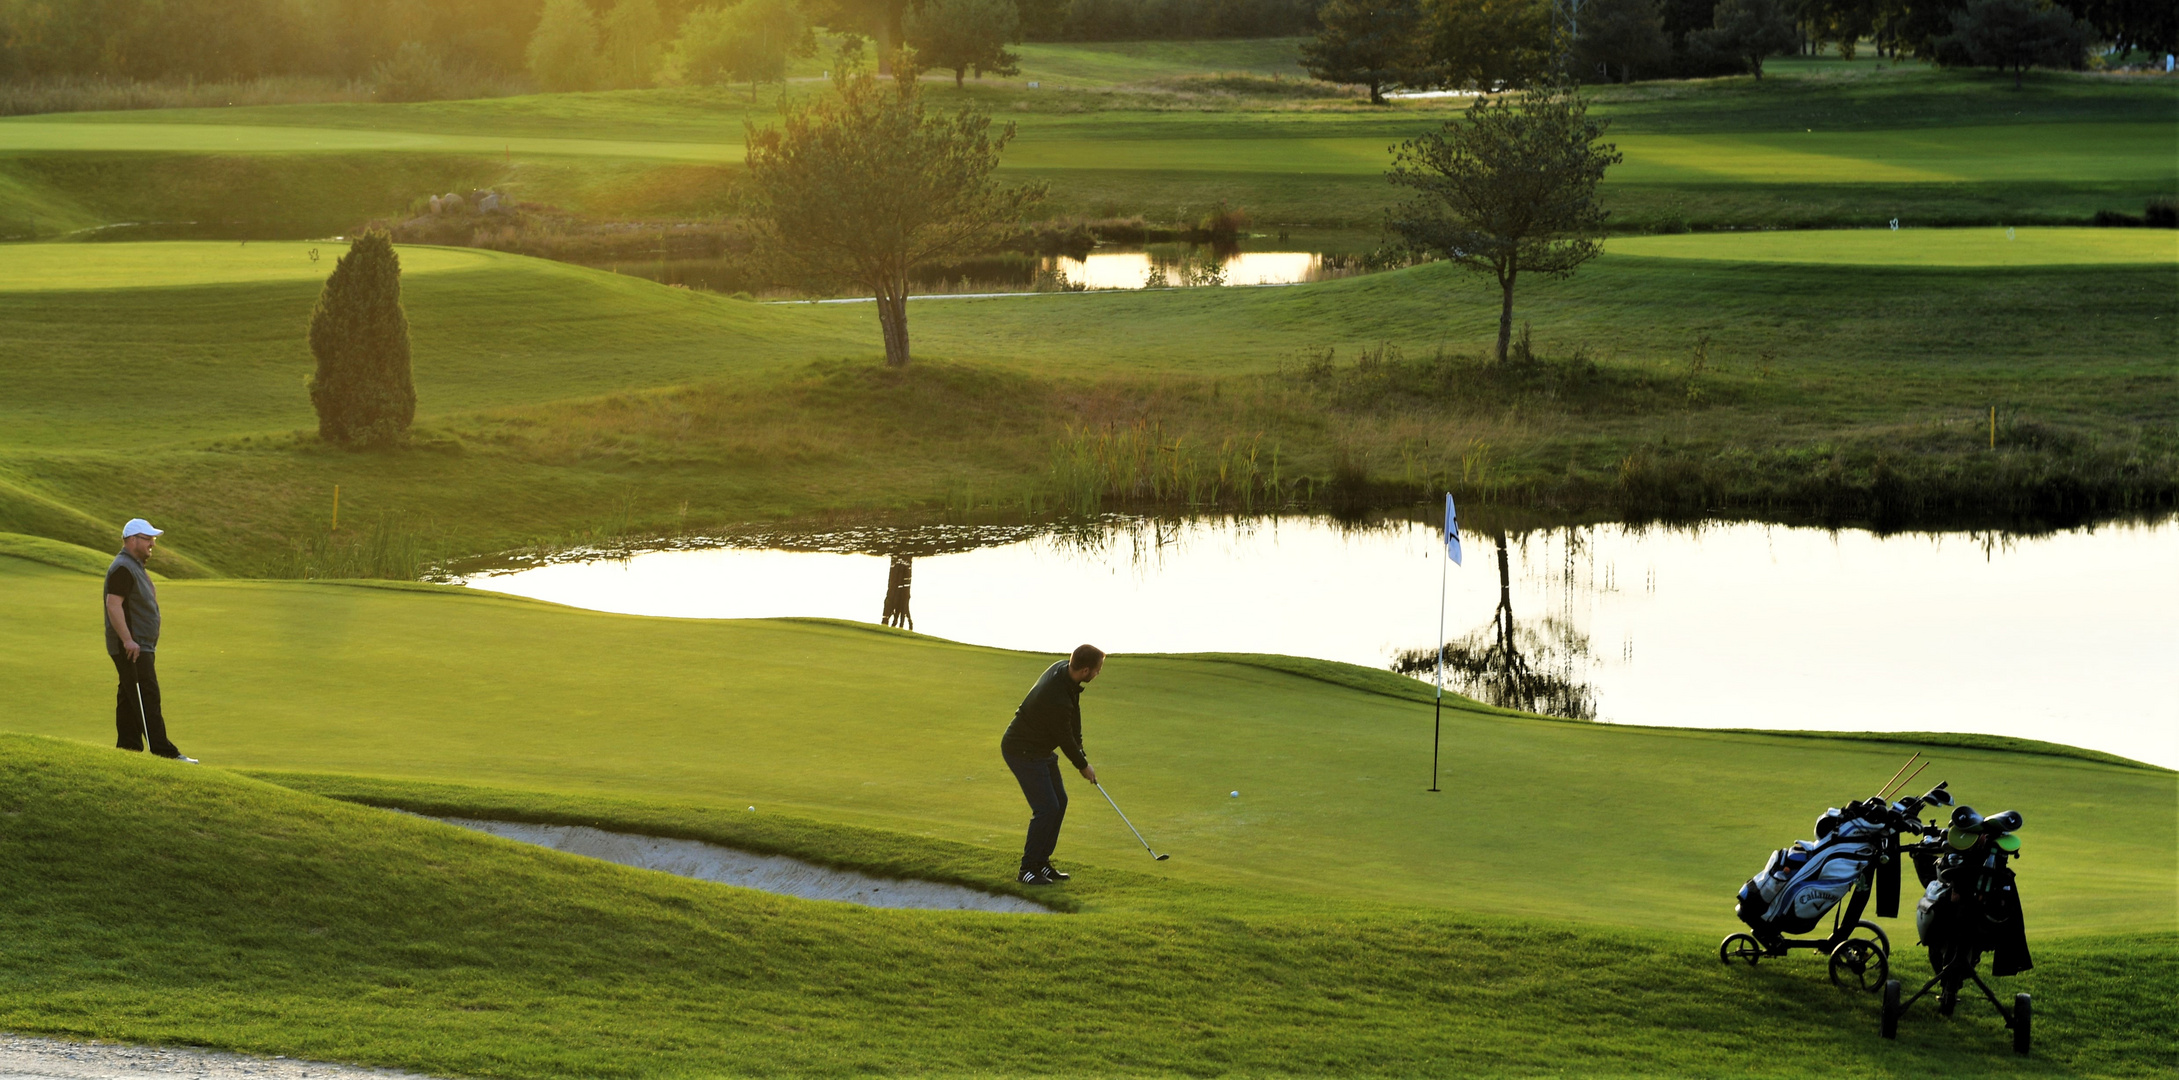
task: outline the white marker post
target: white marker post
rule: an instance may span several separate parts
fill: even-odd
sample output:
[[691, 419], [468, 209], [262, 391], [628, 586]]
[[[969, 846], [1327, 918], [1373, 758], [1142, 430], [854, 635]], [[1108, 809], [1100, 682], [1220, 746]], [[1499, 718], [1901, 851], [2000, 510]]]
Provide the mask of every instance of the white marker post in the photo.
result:
[[1442, 717], [1443, 674], [1445, 649], [1446, 594], [1449, 565], [1461, 563], [1460, 541], [1455, 504], [1451, 494], [1447, 493], [1445, 499], [1444, 541], [1447, 560], [1441, 563], [1441, 602], [1440, 625], [1437, 641], [1436, 693], [1434, 711], [1432, 784], [1429, 791], [1438, 792], [1439, 751]]

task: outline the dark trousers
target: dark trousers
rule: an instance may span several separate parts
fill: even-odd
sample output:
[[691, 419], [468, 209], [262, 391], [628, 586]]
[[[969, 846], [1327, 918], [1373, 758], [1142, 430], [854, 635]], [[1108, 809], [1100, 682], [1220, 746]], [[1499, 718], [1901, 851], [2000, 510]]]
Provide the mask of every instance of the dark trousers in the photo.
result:
[[1032, 811], [1032, 819], [1028, 827], [1021, 867], [1024, 872], [1039, 870], [1047, 865], [1056, 846], [1068, 801], [1062, 780], [1057, 754], [1019, 755], [1002, 751], [1002, 757], [1015, 776]]
[[181, 754], [168, 737], [161, 709], [161, 697], [155, 669], [155, 653], [142, 650], [133, 662], [124, 654], [111, 656], [119, 678], [116, 702], [117, 748], [141, 752], [144, 748], [144, 736], [148, 731], [151, 752], [163, 757], [177, 757]]

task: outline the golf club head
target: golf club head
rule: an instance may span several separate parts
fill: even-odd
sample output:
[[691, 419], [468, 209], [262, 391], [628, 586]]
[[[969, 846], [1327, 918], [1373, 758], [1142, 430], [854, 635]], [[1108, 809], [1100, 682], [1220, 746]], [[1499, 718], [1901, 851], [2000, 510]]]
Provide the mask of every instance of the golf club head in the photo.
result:
[[1154, 857], [1156, 861], [1165, 861], [1169, 859], [1169, 854], [1158, 854]]

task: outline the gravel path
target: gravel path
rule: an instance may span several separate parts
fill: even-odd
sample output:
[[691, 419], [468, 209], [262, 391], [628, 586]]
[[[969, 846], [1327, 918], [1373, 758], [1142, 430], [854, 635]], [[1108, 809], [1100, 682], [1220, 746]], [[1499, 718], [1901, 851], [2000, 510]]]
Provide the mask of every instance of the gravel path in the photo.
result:
[[265, 1058], [214, 1051], [137, 1046], [102, 1042], [77, 1042], [0, 1033], [0, 1080], [276, 1080], [430, 1080], [413, 1073], [288, 1059], [283, 1057]]

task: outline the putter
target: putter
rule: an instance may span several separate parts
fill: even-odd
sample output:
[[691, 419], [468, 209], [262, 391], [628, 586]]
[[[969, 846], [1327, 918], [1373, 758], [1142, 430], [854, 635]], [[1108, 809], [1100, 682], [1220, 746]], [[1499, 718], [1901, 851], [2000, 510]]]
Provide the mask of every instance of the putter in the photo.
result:
[[1148, 853], [1157, 861], [1164, 861], [1169, 859], [1169, 855], [1155, 852], [1139, 832], [1126, 817], [1109, 794], [1100, 783], [1095, 785], [1124, 823], [1143, 845]]

